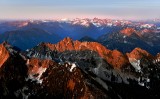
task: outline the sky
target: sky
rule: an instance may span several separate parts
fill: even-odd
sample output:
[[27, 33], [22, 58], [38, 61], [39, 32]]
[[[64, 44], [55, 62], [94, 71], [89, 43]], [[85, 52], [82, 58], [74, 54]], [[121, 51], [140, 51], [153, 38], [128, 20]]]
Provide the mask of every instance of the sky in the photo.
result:
[[0, 0], [0, 19], [52, 19], [71, 18], [95, 18], [93, 17], [102, 18], [121, 19], [151, 19], [160, 18], [160, 12], [159, 14], [160, 8], [160, 0]]

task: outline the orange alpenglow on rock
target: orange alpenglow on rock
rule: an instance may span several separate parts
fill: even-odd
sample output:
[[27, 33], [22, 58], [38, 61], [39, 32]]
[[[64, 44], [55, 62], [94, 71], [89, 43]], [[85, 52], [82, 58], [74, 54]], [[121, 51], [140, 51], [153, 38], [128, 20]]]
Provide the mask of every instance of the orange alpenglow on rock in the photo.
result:
[[136, 32], [137, 31], [133, 28], [126, 28], [120, 31], [120, 32], [125, 35], [128, 36], [129, 36]]
[[146, 51], [141, 49], [142, 48], [135, 48], [131, 53], [127, 53], [128, 58], [133, 58], [137, 60], [139, 60], [144, 57], [149, 58], [154, 57]]
[[105, 48], [105, 47], [100, 44], [96, 42], [87, 42], [73, 41], [73, 40], [69, 38], [66, 38], [64, 39], [58, 43], [57, 44], [53, 44], [47, 43], [42, 44], [42, 46], [46, 46], [52, 50], [55, 51], [63, 52], [64, 51], [68, 51], [66, 50], [70, 51], [74, 50], [77, 51], [86, 50], [90, 50], [98, 52], [100, 55], [100, 56], [104, 57], [104, 54], [108, 53], [111, 51]]
[[127, 61], [127, 57], [120, 52], [116, 50], [112, 51], [108, 49], [99, 43], [95, 42], [82, 42], [75, 40], [77, 41], [73, 41], [71, 38], [67, 37], [68, 38], [64, 38], [63, 40], [56, 44], [44, 43], [40, 46], [45, 46], [49, 48], [50, 50], [55, 51], [61, 52], [69, 50], [70, 51], [74, 50], [76, 51], [89, 50], [97, 52], [102, 58], [106, 59], [106, 60], [108, 63], [116, 68], [120, 68], [121, 67], [127, 63], [128, 63]]
[[34, 58], [29, 59], [27, 60], [28, 70], [29, 75], [30, 74], [34, 74], [38, 73], [40, 68], [43, 68], [41, 69], [45, 68], [49, 68], [47, 67], [53, 65], [53, 62], [50, 60], [42, 60]]
[[110, 62], [114, 67], [119, 68], [120, 68], [125, 65], [129, 63], [127, 58], [124, 54], [123, 56], [123, 52], [122, 54], [121, 52], [117, 50], [113, 50], [111, 54], [111, 57], [108, 57], [108, 62]]
[[131, 36], [133, 34], [135, 34], [139, 36], [140, 37], [142, 37], [142, 31], [137, 31], [133, 28], [126, 28], [120, 31], [120, 33], [124, 34], [122, 35]]
[[72, 91], [73, 91], [75, 86], [75, 82], [71, 79], [68, 81], [68, 83], [67, 87]]
[[8, 51], [5, 46], [6, 44], [6, 42], [5, 42], [1, 44], [0, 45], [0, 67], [6, 62], [9, 57], [10, 56]]

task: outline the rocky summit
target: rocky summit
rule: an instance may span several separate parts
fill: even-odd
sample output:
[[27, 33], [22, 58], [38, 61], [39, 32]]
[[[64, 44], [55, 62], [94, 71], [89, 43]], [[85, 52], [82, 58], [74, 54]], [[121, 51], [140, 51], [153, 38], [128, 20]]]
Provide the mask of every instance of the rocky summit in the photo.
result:
[[155, 56], [150, 54], [146, 51], [140, 48], [136, 48], [132, 51], [128, 53], [124, 54], [117, 50], [110, 50], [98, 43], [94, 42], [86, 42], [74, 41], [70, 38], [67, 37], [61, 41], [56, 44], [46, 43], [41, 43], [36, 46], [35, 47], [24, 52], [16, 49], [18, 48], [13, 47], [6, 42], [0, 44], [0, 86], [0, 98], [23, 98], [27, 99], [38, 98], [45, 98], [49, 99], [51, 98], [62, 99], [66, 98], [68, 99], [72, 98], [81, 99], [135, 99], [144, 98], [148, 99], [153, 98], [159, 98], [160, 96], [157, 90], [160, 90], [159, 81], [160, 83], [159, 76], [160, 67], [159, 54]]

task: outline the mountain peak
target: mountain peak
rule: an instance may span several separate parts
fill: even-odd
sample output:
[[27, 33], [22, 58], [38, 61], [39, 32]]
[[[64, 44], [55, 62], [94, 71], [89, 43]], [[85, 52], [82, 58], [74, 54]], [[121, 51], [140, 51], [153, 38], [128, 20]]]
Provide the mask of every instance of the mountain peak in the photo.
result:
[[73, 40], [69, 37], [67, 37], [65, 38], [60, 42], [73, 42]]
[[138, 60], [144, 57], [151, 57], [153, 56], [146, 51], [140, 48], [135, 48], [132, 52], [128, 53], [127, 54], [128, 57], [130, 58], [134, 58]]
[[8, 45], [10, 44], [6, 41], [5, 41], [1, 44], [5, 46]]
[[112, 52], [111, 50], [111, 57], [107, 57], [110, 59], [108, 59], [111, 64], [115, 67], [117, 68], [121, 68], [122, 67], [128, 63], [127, 57], [125, 55], [124, 56], [122, 52], [121, 54], [121, 52], [117, 50], [113, 50]]
[[73, 41], [73, 40], [69, 38], [66, 38], [64, 39], [58, 43], [56, 44], [45, 43], [45, 46], [49, 48], [50, 50], [55, 51], [61, 52], [68, 51], [81, 51], [88, 50], [92, 51], [97, 52], [98, 55], [99, 53], [99, 56], [105, 59], [108, 63], [116, 68], [120, 68], [126, 64], [128, 62], [126, 56], [122, 53], [117, 50], [114, 50], [112, 51], [108, 49], [102, 45], [96, 42], [87, 42]]
[[127, 36], [129, 36], [136, 32], [137, 31], [133, 28], [128, 28], [128, 27], [120, 31], [121, 33]]

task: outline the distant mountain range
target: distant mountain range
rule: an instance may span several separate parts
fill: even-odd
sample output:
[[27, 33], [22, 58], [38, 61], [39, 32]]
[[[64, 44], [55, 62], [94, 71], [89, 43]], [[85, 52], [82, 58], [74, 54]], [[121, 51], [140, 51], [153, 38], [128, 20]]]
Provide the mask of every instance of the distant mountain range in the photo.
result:
[[113, 50], [116, 49], [124, 53], [132, 51], [134, 48], [139, 47], [146, 50], [152, 54], [154, 55], [160, 51], [159, 46], [160, 41], [159, 39], [160, 35], [159, 26], [160, 21], [149, 21], [143, 22], [139, 21], [116, 20], [106, 19], [100, 19], [96, 18], [92, 19], [80, 19], [76, 18], [78, 19], [74, 19], [68, 20], [70, 19], [52, 20], [37, 20], [15, 21], [6, 21], [0, 22], [0, 42], [6, 41], [10, 43], [11, 45], [16, 46], [24, 50], [31, 48], [42, 42], [45, 42], [56, 43], [66, 37], [70, 37], [74, 40], [97, 42], [98, 42], [104, 45], [105, 47]]
[[107, 34], [100, 36], [98, 39], [99, 42], [107, 47], [107, 48], [112, 49], [117, 49], [125, 53], [128, 52], [129, 52], [134, 49], [134, 48], [139, 47], [148, 51], [152, 54], [154, 55], [158, 53], [160, 50], [159, 48], [160, 44], [160, 35], [159, 31], [158, 33], [154, 31], [146, 29], [144, 30], [138, 30], [140, 31], [133, 29], [135, 28], [126, 28], [122, 30], [121, 31]]
[[59, 41], [60, 39], [61, 38], [57, 35], [52, 33], [52, 34], [49, 33], [41, 29], [33, 28], [25, 30], [19, 30], [9, 31], [2, 34], [0, 34], [0, 42], [6, 41], [10, 43], [11, 45], [16, 46], [24, 50], [29, 49], [27, 48], [31, 48], [33, 47], [41, 42], [46, 42], [55, 43]]

